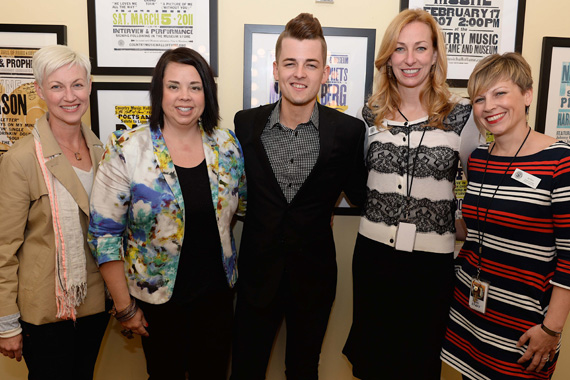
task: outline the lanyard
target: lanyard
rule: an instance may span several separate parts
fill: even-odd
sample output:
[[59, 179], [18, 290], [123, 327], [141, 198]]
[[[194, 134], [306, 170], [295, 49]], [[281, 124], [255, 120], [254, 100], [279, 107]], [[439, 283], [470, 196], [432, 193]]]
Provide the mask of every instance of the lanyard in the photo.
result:
[[408, 147], [406, 159], [407, 160], [406, 169], [406, 207], [405, 213], [404, 215], [405, 219], [408, 219], [409, 213], [411, 193], [415, 171], [416, 165], [418, 158], [420, 147], [426, 132], [426, 128], [424, 127], [416, 152], [413, 162], [412, 170], [410, 173], [410, 164], [409, 160], [410, 150], [410, 139], [411, 131], [408, 125], [409, 121], [403, 113], [402, 113], [398, 107], [398, 111], [403, 118], [407, 121], [403, 124], [407, 127], [407, 143]]
[[512, 164], [527, 140], [531, 131], [530, 127], [525, 138], [508, 165], [492, 195], [488, 205], [484, 214], [483, 223], [483, 231], [480, 227], [479, 205], [487, 171], [490, 156], [496, 144], [493, 144], [488, 154], [478, 195], [476, 204], [477, 214], [478, 246], [478, 255], [479, 255], [477, 267], [477, 280], [480, 280], [480, 276], [482, 260], [482, 252], [483, 244], [487, 221], [488, 212], [500, 186], [502, 185], [503, 181], [509, 170]]

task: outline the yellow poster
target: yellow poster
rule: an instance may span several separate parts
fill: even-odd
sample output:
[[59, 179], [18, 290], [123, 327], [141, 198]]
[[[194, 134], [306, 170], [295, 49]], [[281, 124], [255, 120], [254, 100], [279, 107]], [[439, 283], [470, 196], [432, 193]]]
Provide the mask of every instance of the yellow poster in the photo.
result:
[[47, 110], [45, 103], [38, 97], [33, 84], [34, 80], [32, 68], [32, 57], [37, 49], [16, 49], [0, 48], [0, 155], [8, 150], [16, 141], [30, 133], [36, 122]]

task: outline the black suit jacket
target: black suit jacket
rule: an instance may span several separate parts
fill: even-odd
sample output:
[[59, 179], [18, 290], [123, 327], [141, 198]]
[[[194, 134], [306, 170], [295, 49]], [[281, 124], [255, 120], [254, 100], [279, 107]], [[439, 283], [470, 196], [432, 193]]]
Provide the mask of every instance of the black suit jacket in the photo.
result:
[[255, 306], [263, 307], [269, 304], [276, 294], [282, 280], [287, 280], [293, 296], [300, 306], [313, 307], [320, 303], [329, 304], [334, 300], [337, 277], [336, 255], [331, 224], [331, 215], [340, 194], [343, 190], [353, 204], [360, 205], [365, 201], [367, 172], [364, 165], [363, 149], [365, 132], [364, 122], [319, 104], [319, 130], [320, 150], [316, 165], [289, 205], [275, 177], [260, 137], [275, 104], [238, 112], [234, 120], [236, 133], [244, 152], [248, 199], [238, 262], [240, 296]]

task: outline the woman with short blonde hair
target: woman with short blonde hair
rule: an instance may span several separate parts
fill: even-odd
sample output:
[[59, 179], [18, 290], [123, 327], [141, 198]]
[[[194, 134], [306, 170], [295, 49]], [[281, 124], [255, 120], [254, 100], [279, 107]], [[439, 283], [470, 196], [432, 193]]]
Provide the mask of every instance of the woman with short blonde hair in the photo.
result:
[[89, 200], [93, 178], [103, 151], [102, 144], [89, 128], [80, 122], [88, 108], [91, 87], [89, 59], [66, 46], [55, 45], [42, 48], [33, 57], [36, 93], [46, 102], [48, 112], [38, 120], [31, 134], [20, 140], [0, 158], [0, 207], [5, 217], [0, 218], [0, 352], [19, 361], [23, 356], [29, 371], [29, 379], [91, 379], [101, 342], [109, 319], [105, 309], [105, 293], [103, 281], [86, 242], [89, 211]]
[[533, 96], [531, 68], [518, 52], [487, 56], [476, 65], [468, 83], [476, 123], [480, 129], [494, 134], [494, 142], [481, 146], [472, 153], [468, 163], [469, 183], [463, 204], [463, 213], [468, 229], [468, 235], [456, 261], [455, 289], [442, 355], [443, 360], [461, 372], [465, 379], [511, 380], [516, 379], [551, 379], [559, 353], [561, 334], [570, 309], [570, 231], [568, 227], [570, 211], [570, 146], [533, 130], [528, 124], [527, 115]]

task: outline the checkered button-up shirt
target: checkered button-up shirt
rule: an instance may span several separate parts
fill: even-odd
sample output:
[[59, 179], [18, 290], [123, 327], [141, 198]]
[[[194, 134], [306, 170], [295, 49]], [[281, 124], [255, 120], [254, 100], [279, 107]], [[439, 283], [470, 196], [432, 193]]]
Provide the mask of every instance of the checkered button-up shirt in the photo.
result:
[[312, 170], [318, 158], [320, 148], [319, 137], [319, 118], [318, 107], [316, 102], [309, 121], [298, 125], [295, 130], [280, 124], [280, 109], [281, 103], [279, 103], [272, 112], [261, 135], [261, 140], [268, 157], [275, 176], [282, 191], [288, 202], [292, 200]]

